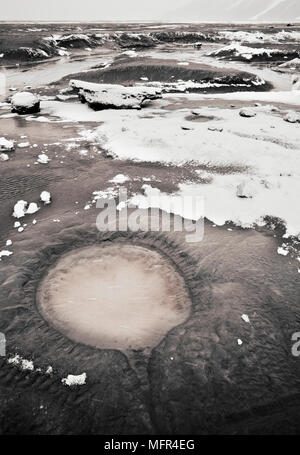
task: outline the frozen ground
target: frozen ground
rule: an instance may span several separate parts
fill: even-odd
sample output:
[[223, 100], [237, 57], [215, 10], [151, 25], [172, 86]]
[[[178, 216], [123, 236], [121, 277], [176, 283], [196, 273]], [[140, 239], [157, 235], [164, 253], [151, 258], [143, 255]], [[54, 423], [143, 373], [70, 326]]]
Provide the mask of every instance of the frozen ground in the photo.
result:
[[[299, 432], [299, 362], [290, 354], [292, 333], [299, 331], [299, 252], [300, 92], [292, 81], [299, 71], [293, 56], [299, 51], [299, 26], [288, 27], [284, 24], [255, 26], [149, 24], [5, 25], [1, 33], [11, 32], [11, 42], [2, 40], [3, 67], [0, 106], [0, 203], [0, 267], [2, 295], [0, 302], [0, 329], [7, 337], [7, 358], [0, 358], [0, 432], [5, 433], [241, 433]], [[203, 214], [202, 207], [184, 208], [174, 203], [184, 196], [204, 197], [204, 239], [198, 244], [188, 244], [182, 232], [98, 232], [94, 224], [100, 209], [95, 205], [99, 199], [117, 199], [119, 188], [127, 189], [127, 200], [118, 205], [118, 217], [135, 205], [144, 210], [151, 207], [174, 213], [173, 224], [182, 216], [195, 220]], [[95, 262], [104, 258], [92, 247], [110, 245], [119, 256], [110, 259], [114, 272], [105, 264], [98, 264], [106, 294], [116, 307], [111, 319], [108, 301], [103, 309], [94, 306], [99, 294], [96, 279], [92, 286], [79, 280], [88, 279], [80, 268], [74, 272], [79, 291], [70, 298], [67, 275], [53, 284], [64, 288], [43, 313], [36, 295], [42, 281], [73, 254], [75, 248], [86, 247], [96, 254]], [[113, 109], [92, 110], [68, 84], [71, 79], [98, 84], [113, 84]], [[40, 96], [40, 113], [20, 115], [11, 112], [10, 97], [24, 89]], [[162, 97], [137, 107], [133, 98], [127, 102], [140, 110], [125, 109], [119, 98], [142, 92], [162, 91]], [[169, 278], [167, 283], [156, 273], [142, 278], [147, 262], [138, 252], [145, 248]], [[232, 43], [263, 58], [234, 59], [216, 52]], [[179, 276], [188, 295], [190, 309], [183, 315], [171, 304], [183, 295]], [[88, 288], [92, 313], [83, 313], [78, 292]], [[135, 317], [128, 338], [123, 341], [129, 322], [123, 305], [128, 304]], [[37, 42], [49, 56], [45, 57], [19, 48], [35, 48]], [[76, 300], [70, 328], [66, 326], [72, 298]], [[131, 302], [143, 281], [143, 299]], [[126, 287], [124, 269], [130, 269], [132, 286]], [[168, 287], [174, 279], [174, 299], [170, 303]], [[105, 346], [97, 330], [111, 338]], [[86, 275], [93, 275], [95, 268], [89, 261]], [[148, 313], [152, 328], [145, 330], [145, 317]], [[155, 314], [160, 319], [160, 331], [155, 332]], [[133, 253], [120, 260], [122, 248]], [[274, 56], [260, 49], [280, 49]], [[110, 98], [98, 90], [97, 100]], [[122, 263], [135, 257], [139, 258], [129, 266]], [[145, 303], [143, 318], [137, 309]], [[95, 320], [105, 311], [101, 325]], [[156, 314], [149, 309], [154, 298]]]
[[[252, 227], [263, 222], [264, 218], [269, 217], [280, 218], [286, 225], [288, 235], [298, 236], [300, 232], [300, 213], [297, 200], [300, 189], [299, 171], [300, 167], [300, 123], [291, 123], [285, 120], [287, 115], [300, 100], [300, 91], [274, 93], [234, 93], [222, 95], [186, 95], [179, 98], [181, 105], [176, 109], [168, 109], [172, 101], [167, 96], [156, 106], [140, 112], [116, 111], [112, 110], [93, 112], [86, 107], [78, 104], [50, 101], [42, 103], [42, 115], [54, 122], [59, 121], [83, 122], [87, 120], [100, 121], [102, 125], [85, 133], [88, 140], [99, 143], [102, 148], [111, 155], [120, 159], [180, 166], [189, 165], [201, 176], [201, 169], [205, 168], [205, 181], [202, 185], [190, 183], [180, 187], [182, 196], [185, 190], [206, 198], [207, 218], [219, 225], [232, 220], [238, 225], [245, 227]], [[254, 115], [251, 119], [240, 116], [241, 109], [235, 106], [227, 108], [208, 106], [201, 106], [201, 100], [207, 97], [213, 105], [213, 99], [222, 100], [227, 99], [235, 101], [253, 99], [259, 102], [252, 108]], [[238, 197], [237, 189], [242, 183], [251, 188], [247, 198]], [[200, 106], [196, 109], [181, 107], [191, 98]], [[270, 101], [272, 105], [258, 103]], [[225, 169], [223, 176], [219, 169]]]

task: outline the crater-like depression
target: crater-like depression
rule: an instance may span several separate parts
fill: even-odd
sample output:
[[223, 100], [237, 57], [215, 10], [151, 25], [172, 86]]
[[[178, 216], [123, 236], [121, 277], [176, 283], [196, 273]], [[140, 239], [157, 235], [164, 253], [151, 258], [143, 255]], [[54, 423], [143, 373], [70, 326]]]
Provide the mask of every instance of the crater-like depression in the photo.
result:
[[155, 251], [140, 246], [115, 243], [117, 244], [96, 245], [77, 249], [62, 256], [43, 279], [37, 292], [37, 305], [42, 315], [52, 326], [72, 340], [99, 348], [124, 350], [153, 347], [161, 341], [168, 331], [186, 320], [191, 308], [191, 301], [183, 278], [168, 258]]

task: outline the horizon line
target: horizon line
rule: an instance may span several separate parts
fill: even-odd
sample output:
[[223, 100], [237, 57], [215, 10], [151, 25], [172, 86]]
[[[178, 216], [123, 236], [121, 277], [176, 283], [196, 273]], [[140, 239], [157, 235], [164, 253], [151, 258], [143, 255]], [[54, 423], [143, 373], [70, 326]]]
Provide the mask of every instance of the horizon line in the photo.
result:
[[229, 21], [207, 20], [199, 21], [201, 20], [193, 21], [185, 20], [181, 22], [168, 20], [160, 20], [156, 19], [150, 20], [143, 19], [127, 20], [88, 20], [44, 20], [40, 19], [30, 20], [0, 20], [0, 23], [18, 23], [22, 24], [31, 23], [88, 23], [147, 23], [174, 24], [236, 24], [283, 24], [287, 23], [300, 24], [300, 17], [295, 20], [288, 21], [259, 21], [255, 20], [235, 21]]

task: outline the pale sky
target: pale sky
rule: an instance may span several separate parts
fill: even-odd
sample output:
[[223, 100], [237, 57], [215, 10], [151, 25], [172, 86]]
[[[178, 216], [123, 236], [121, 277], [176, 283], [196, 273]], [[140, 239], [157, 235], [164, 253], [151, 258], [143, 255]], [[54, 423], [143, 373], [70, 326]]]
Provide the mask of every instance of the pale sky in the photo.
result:
[[166, 19], [166, 14], [170, 11], [186, 4], [187, 0], [51, 0], [47, 1], [37, 0], [6, 0], [1, 2], [0, 13], [0, 20], [12, 21], [16, 20], [23, 21], [31, 20], [62, 21], [90, 21], [129, 20], [155, 20]]

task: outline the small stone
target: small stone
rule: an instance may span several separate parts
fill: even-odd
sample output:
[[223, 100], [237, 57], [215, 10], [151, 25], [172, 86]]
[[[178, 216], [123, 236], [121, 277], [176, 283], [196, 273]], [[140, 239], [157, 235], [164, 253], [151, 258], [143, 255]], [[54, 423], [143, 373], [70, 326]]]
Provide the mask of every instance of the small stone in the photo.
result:
[[285, 121], [289, 123], [300, 123], [300, 114], [296, 112], [289, 112], [284, 118]]
[[240, 110], [239, 115], [242, 117], [248, 118], [256, 116], [256, 112], [252, 109], [250, 108], [244, 108]]
[[24, 114], [31, 114], [36, 113], [40, 111], [40, 102], [39, 98], [35, 95], [29, 92], [22, 92], [17, 93], [12, 97], [11, 102], [12, 108], [12, 112], [14, 112], [21, 115]]
[[2, 137], [0, 137], [0, 152], [9, 152], [14, 150], [14, 145], [13, 141], [7, 140], [6, 138]]
[[51, 200], [51, 196], [49, 192], [45, 191], [44, 191], [40, 194], [40, 198], [43, 203], [44, 201], [44, 204], [50, 204]]
[[246, 323], [250, 323], [250, 320], [248, 315], [247, 314], [243, 314], [241, 317]]

